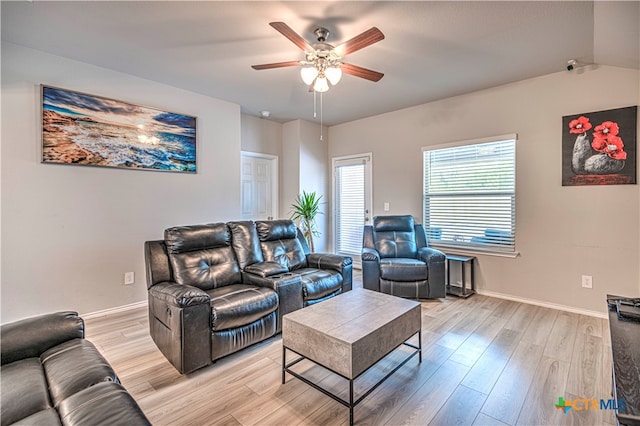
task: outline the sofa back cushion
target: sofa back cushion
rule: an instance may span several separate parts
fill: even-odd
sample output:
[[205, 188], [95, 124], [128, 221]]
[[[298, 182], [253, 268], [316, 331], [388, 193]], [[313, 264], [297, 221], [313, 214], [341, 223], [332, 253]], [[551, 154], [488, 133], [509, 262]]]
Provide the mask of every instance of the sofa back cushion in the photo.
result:
[[253, 221], [240, 221], [236, 222], [228, 222], [227, 224], [231, 232], [231, 243], [241, 270], [250, 265], [264, 261], [257, 232], [256, 225]]
[[175, 227], [165, 230], [165, 242], [175, 281], [179, 284], [190, 285], [207, 290], [241, 282], [240, 267], [231, 246], [231, 234], [226, 224], [222, 223]]
[[297, 228], [295, 224], [292, 220], [276, 220], [272, 221], [257, 221], [256, 225], [262, 253], [264, 261], [272, 261], [277, 262], [291, 270], [297, 269], [307, 266], [306, 256], [302, 246], [297, 237]]
[[416, 258], [417, 254], [417, 247], [415, 235], [413, 215], [405, 215], [403, 216], [380, 216], [374, 217], [373, 225], [375, 248], [379, 253], [381, 258]]

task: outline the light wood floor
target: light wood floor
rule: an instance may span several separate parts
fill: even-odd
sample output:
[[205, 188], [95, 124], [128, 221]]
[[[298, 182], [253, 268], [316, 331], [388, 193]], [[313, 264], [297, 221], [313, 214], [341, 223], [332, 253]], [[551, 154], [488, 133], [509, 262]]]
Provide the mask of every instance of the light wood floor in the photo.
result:
[[[467, 299], [449, 298], [422, 302], [423, 363], [413, 358], [355, 408], [355, 423], [359, 425], [558, 425], [562, 424], [593, 425], [616, 424], [612, 412], [603, 410], [579, 411], [573, 409], [565, 414], [553, 406], [561, 395], [566, 401], [578, 398], [607, 399], [611, 397], [611, 353], [607, 320], [589, 317], [475, 294]], [[146, 307], [86, 320], [86, 335], [112, 364], [123, 383], [155, 425], [348, 425], [348, 409], [289, 375], [285, 384], [281, 384], [281, 335], [229, 356], [190, 375], [180, 375], [156, 348], [149, 335]], [[348, 382], [321, 368], [305, 361], [296, 369], [346, 398]], [[404, 354], [401, 348], [392, 353], [356, 381], [356, 395], [386, 374]]]

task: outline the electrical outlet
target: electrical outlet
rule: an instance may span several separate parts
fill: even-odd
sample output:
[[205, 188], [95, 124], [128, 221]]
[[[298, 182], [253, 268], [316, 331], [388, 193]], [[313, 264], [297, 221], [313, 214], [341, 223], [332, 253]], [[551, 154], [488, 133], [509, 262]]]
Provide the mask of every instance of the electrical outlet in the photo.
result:
[[582, 275], [582, 287], [591, 289], [592, 287], [592, 276]]
[[124, 275], [124, 283], [125, 285], [129, 285], [134, 284], [135, 280], [135, 276], [134, 272], [126, 272]]
[[385, 211], [389, 211], [390, 210], [390, 206], [389, 202], [384, 202], [383, 210]]

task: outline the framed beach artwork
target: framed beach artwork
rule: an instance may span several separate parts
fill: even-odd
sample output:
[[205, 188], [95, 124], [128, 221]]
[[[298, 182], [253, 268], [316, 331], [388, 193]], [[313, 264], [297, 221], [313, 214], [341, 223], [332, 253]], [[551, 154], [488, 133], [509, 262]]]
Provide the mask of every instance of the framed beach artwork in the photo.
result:
[[42, 163], [72, 164], [132, 169], [196, 173], [196, 117], [189, 116], [64, 89], [41, 85], [42, 113]]
[[564, 116], [562, 120], [563, 129], [562, 138], [562, 186], [636, 184], [637, 175], [637, 122], [638, 106], [622, 108]]

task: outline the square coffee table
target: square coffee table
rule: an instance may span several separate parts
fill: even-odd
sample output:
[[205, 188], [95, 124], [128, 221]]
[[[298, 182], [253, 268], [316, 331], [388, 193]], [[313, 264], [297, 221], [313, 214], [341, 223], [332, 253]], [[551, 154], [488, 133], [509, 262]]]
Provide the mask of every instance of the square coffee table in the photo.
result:
[[[288, 373], [327, 395], [349, 408], [350, 424], [353, 425], [353, 408], [388, 378], [418, 353], [420, 364], [422, 360], [421, 345], [421, 303], [368, 290], [357, 288], [320, 303], [283, 315], [282, 338], [283, 346], [282, 383], [285, 384], [285, 373]], [[292, 370], [291, 367], [305, 358], [341, 376], [349, 381], [349, 401], [343, 399]], [[375, 364], [400, 345], [405, 345], [414, 349], [405, 359], [384, 377], [354, 401], [354, 381]], [[300, 356], [290, 362], [286, 361], [287, 350], [295, 353]], [[418, 334], [418, 347], [406, 341]]]

